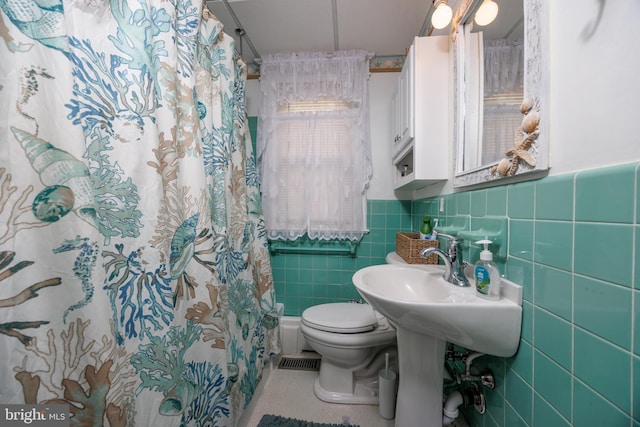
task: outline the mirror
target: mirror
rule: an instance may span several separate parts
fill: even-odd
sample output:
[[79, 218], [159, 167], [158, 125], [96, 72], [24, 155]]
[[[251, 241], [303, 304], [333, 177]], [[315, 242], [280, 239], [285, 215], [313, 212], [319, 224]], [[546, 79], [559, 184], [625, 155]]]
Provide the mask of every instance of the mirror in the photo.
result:
[[481, 26], [474, 19], [484, 0], [462, 0], [452, 22], [452, 39], [454, 86], [454, 128], [455, 162], [454, 187], [461, 187], [529, 174], [533, 178], [548, 169], [548, 117], [547, 6], [547, 0], [494, 0], [499, 6], [497, 18], [489, 24]]

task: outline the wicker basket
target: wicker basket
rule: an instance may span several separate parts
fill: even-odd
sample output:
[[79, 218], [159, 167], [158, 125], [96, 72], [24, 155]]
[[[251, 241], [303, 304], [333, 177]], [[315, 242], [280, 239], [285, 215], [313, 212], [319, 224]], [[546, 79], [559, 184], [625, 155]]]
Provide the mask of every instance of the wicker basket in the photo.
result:
[[437, 247], [439, 244], [438, 240], [426, 240], [420, 239], [420, 234], [418, 233], [396, 232], [396, 253], [408, 263], [411, 264], [438, 264], [438, 257], [435, 253], [425, 258], [421, 257], [420, 254], [426, 247]]

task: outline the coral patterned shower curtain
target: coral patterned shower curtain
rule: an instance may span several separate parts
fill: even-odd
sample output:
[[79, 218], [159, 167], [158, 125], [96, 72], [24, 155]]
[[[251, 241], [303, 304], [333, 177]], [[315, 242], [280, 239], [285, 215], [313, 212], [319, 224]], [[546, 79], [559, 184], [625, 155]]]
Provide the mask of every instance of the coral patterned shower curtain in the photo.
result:
[[0, 0], [0, 311], [0, 404], [69, 404], [73, 425], [137, 426], [234, 426], [251, 398], [268, 358], [279, 350], [274, 291], [264, 229], [253, 153], [247, 128], [244, 93], [247, 69], [234, 53], [232, 40], [199, 0]]

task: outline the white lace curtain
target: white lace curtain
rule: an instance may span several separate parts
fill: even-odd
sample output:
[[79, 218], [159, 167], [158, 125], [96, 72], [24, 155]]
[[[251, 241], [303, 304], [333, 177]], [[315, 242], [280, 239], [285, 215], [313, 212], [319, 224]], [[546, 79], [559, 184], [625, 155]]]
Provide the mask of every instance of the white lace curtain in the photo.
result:
[[523, 95], [524, 73], [524, 52], [522, 40], [512, 40], [500, 39], [498, 40], [485, 40], [484, 45], [484, 94], [482, 152], [482, 164], [489, 164], [499, 160], [505, 156], [505, 152], [513, 146], [515, 133], [521, 122], [522, 118], [520, 107]]
[[524, 49], [522, 40], [513, 40], [499, 39], [497, 40], [486, 40], [484, 44], [484, 90], [485, 96], [493, 96], [497, 94], [502, 94], [516, 92], [522, 92], [523, 88], [524, 74]]
[[368, 59], [365, 50], [331, 52], [314, 52], [266, 55], [262, 57], [260, 85], [262, 95], [258, 125], [257, 150], [260, 168], [264, 216], [269, 239], [293, 240], [306, 234], [313, 239], [360, 239], [366, 228], [366, 201], [365, 194], [372, 172], [369, 131], [368, 96]]

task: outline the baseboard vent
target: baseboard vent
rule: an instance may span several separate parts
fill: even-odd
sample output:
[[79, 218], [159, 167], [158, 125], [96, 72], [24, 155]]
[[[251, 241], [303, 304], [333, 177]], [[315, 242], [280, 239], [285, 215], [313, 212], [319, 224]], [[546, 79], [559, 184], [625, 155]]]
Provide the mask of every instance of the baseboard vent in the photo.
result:
[[284, 356], [280, 360], [278, 364], [278, 369], [301, 370], [314, 371], [318, 371], [320, 368], [321, 359], [317, 358], [311, 358], [289, 357]]

